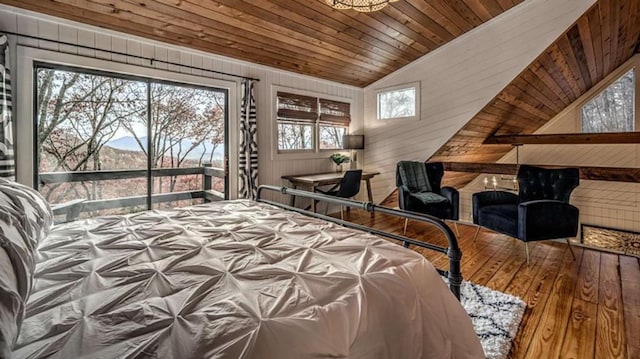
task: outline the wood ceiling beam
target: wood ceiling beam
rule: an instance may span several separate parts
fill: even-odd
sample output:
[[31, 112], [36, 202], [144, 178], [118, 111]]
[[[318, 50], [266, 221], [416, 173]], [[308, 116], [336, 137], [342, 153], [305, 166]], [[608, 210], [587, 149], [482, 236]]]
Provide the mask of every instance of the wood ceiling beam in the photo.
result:
[[[562, 166], [540, 165], [534, 165], [546, 168], [564, 168], [569, 167], [578, 168], [580, 172], [580, 178], [586, 180], [629, 182], [636, 183], [640, 182], [640, 168], [603, 167], [581, 166]], [[445, 171], [455, 172], [501, 174], [508, 175], [516, 175], [518, 167], [516, 164], [504, 163], [481, 163], [459, 162], [443, 162]]]
[[482, 144], [509, 144], [513, 145], [528, 144], [636, 144], [640, 143], [640, 132], [618, 132], [616, 133], [595, 133], [573, 134], [550, 134], [528, 135], [506, 135], [490, 136]]

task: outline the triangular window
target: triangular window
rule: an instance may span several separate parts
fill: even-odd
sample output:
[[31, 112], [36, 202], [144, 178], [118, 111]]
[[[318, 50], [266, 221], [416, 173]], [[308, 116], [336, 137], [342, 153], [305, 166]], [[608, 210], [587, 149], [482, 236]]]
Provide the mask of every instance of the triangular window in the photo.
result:
[[616, 132], [630, 132], [634, 131], [634, 110], [635, 88], [635, 76], [634, 69], [630, 70], [583, 106], [581, 112], [581, 118], [582, 132], [587, 133]]

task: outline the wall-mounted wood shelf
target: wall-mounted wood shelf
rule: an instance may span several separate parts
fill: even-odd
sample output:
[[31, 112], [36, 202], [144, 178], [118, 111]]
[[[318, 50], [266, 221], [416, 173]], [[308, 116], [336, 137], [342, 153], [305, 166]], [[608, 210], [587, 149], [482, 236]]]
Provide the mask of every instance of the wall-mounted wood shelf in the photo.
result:
[[614, 132], [610, 133], [600, 133], [560, 134], [521, 135], [508, 135], [490, 136], [482, 144], [507, 144], [512, 145], [535, 144], [636, 144], [640, 143], [640, 132]]
[[[580, 178], [587, 180], [614, 181], [623, 182], [640, 182], [640, 168], [603, 167], [577, 166], [565, 166], [535, 165], [540, 167], [551, 168], [574, 167], [578, 168], [580, 172]], [[507, 163], [477, 163], [455, 162], [444, 162], [444, 167], [445, 171], [474, 173], [486, 173], [495, 174], [516, 175], [518, 166], [519, 165]]]

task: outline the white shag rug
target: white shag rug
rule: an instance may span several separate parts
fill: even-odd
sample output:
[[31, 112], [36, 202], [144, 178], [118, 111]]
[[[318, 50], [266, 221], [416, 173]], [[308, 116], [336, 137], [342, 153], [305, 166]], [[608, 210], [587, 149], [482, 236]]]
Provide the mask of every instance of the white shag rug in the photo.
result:
[[482, 345], [487, 359], [502, 359], [507, 358], [525, 310], [527, 304], [519, 298], [502, 292], [468, 282], [464, 280], [461, 286], [461, 303], [471, 318], [476, 332]]

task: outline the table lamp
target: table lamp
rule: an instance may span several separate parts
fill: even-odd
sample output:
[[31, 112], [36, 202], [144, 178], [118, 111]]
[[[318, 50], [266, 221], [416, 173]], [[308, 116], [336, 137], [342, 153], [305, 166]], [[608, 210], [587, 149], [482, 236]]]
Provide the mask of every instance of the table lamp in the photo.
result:
[[364, 135], [343, 135], [343, 149], [351, 150], [351, 162], [350, 169], [357, 169], [357, 150], [364, 149]]

